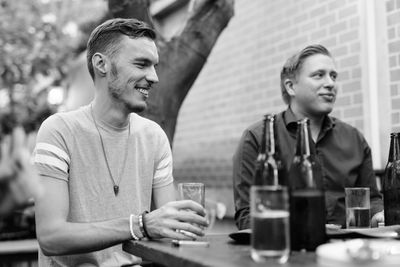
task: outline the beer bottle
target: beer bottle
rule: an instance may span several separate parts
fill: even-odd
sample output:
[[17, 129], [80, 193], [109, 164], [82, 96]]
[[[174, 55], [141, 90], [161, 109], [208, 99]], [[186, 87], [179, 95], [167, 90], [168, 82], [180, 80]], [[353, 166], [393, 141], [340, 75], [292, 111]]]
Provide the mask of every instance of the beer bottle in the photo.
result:
[[400, 160], [399, 133], [390, 133], [390, 144], [388, 160], [385, 171], [382, 183], [382, 188], [384, 200], [384, 208], [385, 226], [400, 224]]
[[282, 171], [282, 164], [280, 160], [276, 151], [277, 146], [276, 142], [275, 133], [275, 116], [271, 114], [267, 114], [265, 117], [266, 121], [266, 133], [265, 137], [266, 141], [266, 159], [264, 163], [264, 179], [267, 185], [284, 185], [280, 178]]
[[266, 159], [266, 137], [265, 139], [266, 133], [266, 128], [267, 116], [264, 116], [262, 127], [262, 130], [261, 141], [257, 158], [255, 164], [255, 170], [253, 182], [254, 185], [264, 185], [266, 182], [264, 178], [264, 167]]
[[296, 148], [295, 155], [290, 168], [289, 175], [290, 203], [290, 217], [291, 239], [291, 246], [292, 250], [307, 250], [311, 251], [315, 250], [318, 245], [322, 244], [326, 241], [325, 224], [325, 203], [323, 185], [321, 181], [322, 177], [317, 177], [319, 172], [316, 169], [316, 165], [310, 152], [310, 124], [308, 119], [303, 119], [298, 122]]

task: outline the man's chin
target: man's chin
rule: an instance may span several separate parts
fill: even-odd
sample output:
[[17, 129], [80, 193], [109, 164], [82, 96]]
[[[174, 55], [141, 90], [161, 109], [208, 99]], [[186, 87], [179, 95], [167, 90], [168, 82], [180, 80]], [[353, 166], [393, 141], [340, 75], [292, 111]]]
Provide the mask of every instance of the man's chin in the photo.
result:
[[328, 115], [333, 111], [333, 107], [329, 106], [320, 106], [317, 108], [308, 110], [308, 113], [311, 115], [319, 117], [320, 116], [324, 116]]
[[323, 109], [322, 107], [319, 111], [320, 114], [322, 115], [326, 115], [330, 114], [333, 110], [333, 107], [324, 107]]

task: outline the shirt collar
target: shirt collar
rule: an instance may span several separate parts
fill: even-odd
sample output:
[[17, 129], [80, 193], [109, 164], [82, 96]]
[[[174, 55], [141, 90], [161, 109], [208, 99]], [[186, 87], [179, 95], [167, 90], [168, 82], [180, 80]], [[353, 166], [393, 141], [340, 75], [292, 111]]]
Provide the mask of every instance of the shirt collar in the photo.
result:
[[[291, 108], [289, 106], [283, 115], [286, 128], [289, 130], [297, 130], [297, 122], [298, 120], [295, 115]], [[336, 122], [335, 123], [335, 118], [331, 117], [327, 115], [328, 116], [325, 116], [322, 127], [321, 132], [325, 132], [331, 129], [335, 126]]]

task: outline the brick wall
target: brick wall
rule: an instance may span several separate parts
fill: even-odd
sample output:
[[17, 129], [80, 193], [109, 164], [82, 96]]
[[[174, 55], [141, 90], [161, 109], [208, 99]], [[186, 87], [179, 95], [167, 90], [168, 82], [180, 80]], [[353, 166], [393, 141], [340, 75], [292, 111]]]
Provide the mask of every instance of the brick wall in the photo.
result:
[[400, 131], [400, 66], [400, 0], [386, 0], [387, 24], [388, 45], [389, 61], [389, 66], [390, 88], [391, 101], [392, 109], [391, 118], [392, 130], [398, 132]]
[[[364, 133], [364, 117], [365, 97], [363, 96], [362, 79], [364, 70], [362, 62], [363, 41], [362, 36], [362, 0], [289, 0], [281, 1], [251, 0], [235, 0], [235, 16], [220, 37], [199, 77], [185, 100], [180, 113], [173, 146], [174, 162], [174, 174], [177, 181], [201, 181], [206, 183], [211, 198], [225, 202], [228, 206], [228, 215], [233, 213], [232, 178], [232, 156], [244, 129], [268, 112], [279, 112], [285, 108], [281, 96], [279, 84], [279, 71], [285, 60], [296, 51], [311, 43], [319, 43], [325, 45], [335, 57], [339, 73], [339, 93], [335, 110], [333, 115], [355, 126]], [[400, 1], [388, 0], [388, 21], [394, 21], [389, 29], [392, 34], [391, 43], [391, 83], [392, 94], [398, 95], [400, 76], [400, 24], [398, 16]], [[400, 125], [400, 96], [393, 100], [397, 105], [397, 112], [392, 113], [392, 120]]]

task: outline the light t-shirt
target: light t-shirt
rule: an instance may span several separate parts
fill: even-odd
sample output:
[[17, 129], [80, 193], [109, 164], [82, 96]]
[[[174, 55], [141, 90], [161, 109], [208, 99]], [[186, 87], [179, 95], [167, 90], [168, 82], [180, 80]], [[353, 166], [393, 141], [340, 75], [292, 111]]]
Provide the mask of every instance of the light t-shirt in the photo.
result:
[[[69, 212], [67, 220], [71, 222], [83, 222], [102, 221], [137, 214], [150, 209], [152, 196], [152, 189], [164, 187], [173, 182], [172, 169], [172, 155], [168, 139], [166, 135], [159, 125], [134, 113], [130, 114], [130, 130], [126, 127], [117, 129], [96, 120], [103, 140], [108, 162], [115, 181], [119, 186], [119, 191], [116, 197], [113, 188], [114, 184], [110, 176], [105, 160], [98, 131], [97, 131], [88, 105], [77, 110], [53, 115], [44, 121], [39, 130], [35, 152], [35, 164], [40, 175], [62, 180], [68, 183], [69, 193]], [[44, 256], [40, 249], [39, 254], [39, 266], [75, 266], [85, 262], [91, 263], [99, 266], [117, 266], [140, 263], [140, 259], [122, 251], [122, 245], [118, 245], [100, 251], [67, 256]], [[128, 148], [126, 163], [122, 171], [124, 156]]]

